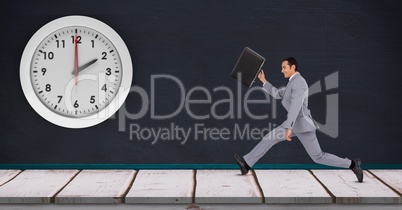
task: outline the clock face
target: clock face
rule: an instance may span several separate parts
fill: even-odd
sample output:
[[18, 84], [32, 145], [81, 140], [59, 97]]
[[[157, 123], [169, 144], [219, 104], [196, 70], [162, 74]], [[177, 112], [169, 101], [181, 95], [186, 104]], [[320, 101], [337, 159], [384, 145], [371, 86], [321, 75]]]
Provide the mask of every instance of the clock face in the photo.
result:
[[101, 123], [114, 114], [123, 104], [131, 88], [132, 74], [132, 66], [130, 54], [123, 40], [111, 27], [96, 19], [84, 16], [66, 16], [47, 23], [34, 34], [25, 47], [20, 64], [20, 80], [25, 97], [34, 110], [45, 119], [54, 124], [68, 128], [85, 128]]
[[57, 30], [50, 34], [40, 43], [33, 56], [30, 71], [32, 85], [37, 96], [46, 107], [56, 113], [68, 117], [79, 117], [88, 116], [98, 112], [106, 107], [114, 98], [118, 91], [121, 82], [122, 74], [122, 67], [119, 55], [112, 42], [101, 33], [91, 28], [79, 26], [71, 26]]

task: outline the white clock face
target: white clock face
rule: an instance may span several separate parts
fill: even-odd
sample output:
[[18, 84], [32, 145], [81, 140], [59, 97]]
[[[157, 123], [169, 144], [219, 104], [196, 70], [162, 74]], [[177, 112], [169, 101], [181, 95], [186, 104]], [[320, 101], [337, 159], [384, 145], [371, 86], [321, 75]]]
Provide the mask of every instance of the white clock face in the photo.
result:
[[101, 123], [114, 114], [123, 104], [130, 91], [133, 71], [130, 54], [127, 47], [122, 39], [111, 27], [100, 21], [93, 18], [82, 16], [66, 16], [47, 23], [34, 34], [25, 47], [20, 64], [20, 80], [25, 97], [34, 110], [45, 119], [54, 124], [68, 128], [85, 128]]
[[114, 46], [104, 35], [97, 31], [86, 27], [74, 26], [70, 26], [58, 30], [52, 33], [42, 41], [36, 50], [33, 56], [31, 66], [31, 82], [37, 96], [43, 104], [56, 113], [69, 117], [81, 117], [90, 115], [104, 109], [115, 96], [120, 85], [121, 81], [122, 68], [119, 55]]

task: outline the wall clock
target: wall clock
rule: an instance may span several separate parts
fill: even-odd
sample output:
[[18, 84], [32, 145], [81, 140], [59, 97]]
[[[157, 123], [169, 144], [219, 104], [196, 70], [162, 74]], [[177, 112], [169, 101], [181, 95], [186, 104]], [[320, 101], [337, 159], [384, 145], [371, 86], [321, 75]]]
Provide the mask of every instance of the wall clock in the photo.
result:
[[84, 16], [67, 16], [49, 22], [37, 31], [28, 42], [22, 55], [20, 66], [20, 81], [25, 96], [32, 108], [43, 118], [56, 125], [68, 128], [85, 128], [101, 123], [114, 114], [124, 102], [130, 90], [133, 72], [130, 54], [123, 40], [111, 27], [96, 19]]

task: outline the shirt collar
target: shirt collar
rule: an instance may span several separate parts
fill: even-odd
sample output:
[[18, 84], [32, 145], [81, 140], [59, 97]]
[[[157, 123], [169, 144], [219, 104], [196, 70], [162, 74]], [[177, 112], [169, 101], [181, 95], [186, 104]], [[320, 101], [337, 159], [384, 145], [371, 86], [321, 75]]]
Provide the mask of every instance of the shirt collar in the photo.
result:
[[289, 79], [290, 82], [291, 80], [295, 75], [299, 73], [300, 72], [296, 72], [296, 73], [292, 75]]

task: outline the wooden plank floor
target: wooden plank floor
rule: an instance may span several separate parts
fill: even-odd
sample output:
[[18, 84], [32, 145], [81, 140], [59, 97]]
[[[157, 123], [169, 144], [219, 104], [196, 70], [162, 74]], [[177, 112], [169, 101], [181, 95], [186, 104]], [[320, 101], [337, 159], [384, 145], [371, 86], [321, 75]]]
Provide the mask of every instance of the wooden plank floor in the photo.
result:
[[382, 183], [371, 174], [364, 170], [364, 179], [362, 183], [357, 182], [356, 177], [352, 171], [348, 170], [313, 170], [314, 175], [321, 181], [336, 198], [336, 203], [400, 203], [401, 197], [392, 190]]
[[195, 183], [194, 182], [195, 171], [191, 170], [142, 170], [138, 172], [132, 187], [126, 196], [125, 201], [127, 203], [192, 203], [194, 188]]
[[197, 183], [195, 197], [195, 203], [262, 203], [262, 195], [257, 184], [252, 171], [247, 174], [243, 176], [239, 174], [239, 170], [198, 170], [196, 174], [196, 181]]
[[53, 198], [57, 192], [65, 186], [79, 171], [77, 170], [26, 170], [21, 173], [12, 180], [0, 187], [0, 203], [51, 203]]
[[132, 170], [83, 170], [56, 196], [56, 203], [123, 203], [124, 196], [134, 178], [136, 171]]
[[7, 182], [12, 179], [16, 176], [22, 171], [18, 170], [0, 170], [0, 186], [4, 185]]
[[324, 188], [315, 178], [309, 171], [305, 170], [255, 170], [260, 185], [263, 191], [265, 198], [265, 203], [332, 203], [332, 197], [328, 194]]
[[244, 203], [284, 203], [288, 204], [303, 203], [324, 203], [356, 204], [365, 203], [386, 204], [398, 204], [402, 206], [402, 170], [376, 170], [364, 171], [364, 183], [358, 183], [354, 174], [349, 170], [261, 170], [251, 171], [245, 176], [240, 175], [238, 170], [91, 170], [27, 170], [23, 171], [15, 170], [0, 170], [0, 203], [134, 203], [164, 203], [169, 204], [176, 203], [208, 203], [212, 204], [221, 203], [229, 204]]
[[380, 179], [393, 189], [399, 193], [399, 195], [402, 195], [402, 170], [370, 170], [370, 172]]

